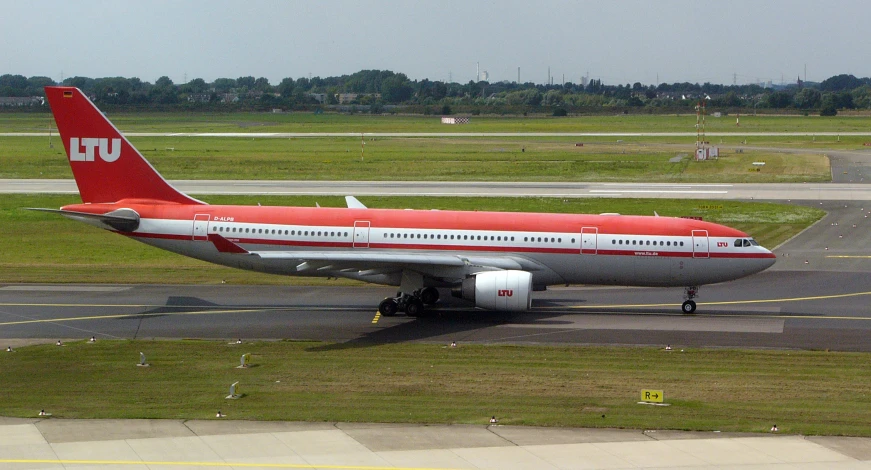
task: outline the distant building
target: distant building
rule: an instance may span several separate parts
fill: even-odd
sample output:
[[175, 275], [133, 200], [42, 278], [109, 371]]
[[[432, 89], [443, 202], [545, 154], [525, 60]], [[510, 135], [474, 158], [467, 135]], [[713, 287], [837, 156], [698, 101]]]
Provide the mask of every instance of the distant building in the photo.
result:
[[335, 96], [339, 104], [348, 104], [358, 100], [359, 99], [365, 97], [371, 97], [375, 99], [381, 99], [381, 93], [364, 93], [360, 94], [356, 93], [340, 93]]
[[325, 102], [326, 98], [326, 94], [324, 93], [308, 93], [308, 96], [314, 99], [320, 103], [322, 104]]
[[235, 103], [239, 101], [239, 95], [236, 93], [224, 93], [219, 95], [221, 103]]
[[341, 93], [336, 95], [339, 104], [345, 104], [350, 103], [356, 100], [359, 95], [355, 93]]
[[469, 117], [458, 117], [444, 116], [440, 119], [442, 124], [467, 124], [471, 121]]
[[211, 98], [211, 93], [193, 93], [188, 95], [187, 100], [190, 102], [206, 103], [210, 102]]
[[44, 97], [31, 96], [33, 97], [0, 97], [0, 106], [20, 107], [23, 106], [39, 106], [44, 105]]

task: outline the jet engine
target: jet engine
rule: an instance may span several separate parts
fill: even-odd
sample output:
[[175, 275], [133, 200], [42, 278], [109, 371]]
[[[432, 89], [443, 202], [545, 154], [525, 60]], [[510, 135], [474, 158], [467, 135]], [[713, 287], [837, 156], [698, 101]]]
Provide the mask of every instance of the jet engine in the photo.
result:
[[452, 296], [475, 302], [476, 307], [493, 310], [504, 311], [523, 311], [531, 308], [532, 274], [526, 271], [512, 270], [483, 272], [465, 279], [460, 287], [452, 289]]

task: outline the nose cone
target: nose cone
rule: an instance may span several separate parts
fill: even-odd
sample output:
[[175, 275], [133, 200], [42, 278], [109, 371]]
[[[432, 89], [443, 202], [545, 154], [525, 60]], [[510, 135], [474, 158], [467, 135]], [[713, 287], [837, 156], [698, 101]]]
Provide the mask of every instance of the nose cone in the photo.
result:
[[775, 254], [766, 248], [759, 246], [760, 255], [757, 259], [756, 265], [757, 269], [757, 273], [765, 270], [769, 268], [775, 264], [777, 259]]

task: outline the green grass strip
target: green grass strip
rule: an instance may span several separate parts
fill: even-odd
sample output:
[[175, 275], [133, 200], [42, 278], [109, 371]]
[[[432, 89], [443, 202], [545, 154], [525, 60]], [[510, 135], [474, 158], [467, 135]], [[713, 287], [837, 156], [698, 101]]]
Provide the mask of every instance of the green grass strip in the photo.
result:
[[[94, 344], [81, 342], [23, 347], [12, 353], [0, 353], [0, 370], [4, 379], [0, 416], [34, 417], [43, 408], [57, 418], [135, 418], [208, 419], [221, 409], [230, 419], [426, 423], [484, 423], [495, 414], [502, 424], [764, 432], [775, 422], [783, 433], [871, 436], [871, 399], [867, 391], [871, 369], [867, 354], [852, 353], [686, 349], [562, 347], [507, 346], [420, 344], [343, 345], [297, 342], [257, 342], [236, 346], [223, 341], [101, 341]], [[640, 389], [664, 389], [667, 407], [639, 406]], [[230, 384], [238, 381], [242, 399], [226, 400]], [[251, 353], [253, 368], [235, 369], [243, 353]], [[151, 367], [136, 367], [140, 350], [146, 354]]]

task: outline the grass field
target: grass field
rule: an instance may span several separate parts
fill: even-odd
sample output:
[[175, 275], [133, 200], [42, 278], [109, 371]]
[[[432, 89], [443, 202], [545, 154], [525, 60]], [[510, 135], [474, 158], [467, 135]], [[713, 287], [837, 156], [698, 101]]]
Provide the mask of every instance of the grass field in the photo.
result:
[[[99, 341], [93, 345], [78, 341], [62, 347], [47, 345], [24, 347], [12, 353], [0, 353], [0, 369], [5, 379], [0, 415], [32, 417], [42, 408], [59, 418], [143, 418], [210, 419], [219, 409], [231, 419], [432, 423], [484, 423], [495, 414], [502, 424], [765, 432], [775, 422], [783, 433], [871, 436], [871, 399], [867, 391], [871, 370], [866, 354], [820, 352], [683, 349], [624, 348], [493, 346], [461, 344], [456, 349], [437, 344], [340, 345], [299, 342], [253, 342], [239, 346], [215, 341]], [[663, 389], [669, 408], [637, 405], [641, 389]], [[231, 383], [238, 381], [241, 400], [225, 400]], [[253, 367], [236, 370], [241, 354], [251, 353]], [[152, 367], [135, 367], [142, 350]]]
[[[55, 215], [24, 210], [28, 207], [55, 208], [80, 201], [76, 195], [5, 195], [0, 201], [0, 246], [15, 248], [0, 252], [0, 282], [7, 282], [189, 283], [219, 283], [223, 281], [236, 284], [289, 284], [350, 283], [350, 281], [335, 281], [267, 275], [217, 266], [160, 250], [96, 228]], [[752, 235], [764, 246], [772, 248], [822, 217], [823, 212], [816, 209], [778, 204], [723, 201], [616, 199], [495, 198], [366, 197], [363, 202], [373, 208], [395, 208], [485, 210], [528, 212], [593, 213], [613, 212], [632, 214], [673, 216], [692, 215], [738, 228]], [[314, 206], [316, 202], [325, 207], [344, 206], [344, 199], [336, 197], [219, 196], [201, 196], [203, 200], [215, 204], [249, 204]], [[708, 206], [716, 209], [699, 209]]]
[[[428, 116], [345, 114], [327, 113], [319, 115], [308, 112], [299, 112], [278, 114], [237, 112], [229, 113], [110, 113], [109, 117], [122, 132], [393, 132], [671, 132], [695, 132], [696, 118], [694, 111], [688, 110], [687, 114], [675, 115], [624, 114], [567, 117], [473, 116], [469, 125], [442, 125], [439, 116]], [[718, 118], [711, 116], [715, 110], [710, 110], [705, 124], [708, 132], [871, 132], [871, 116], [796, 116], [740, 115], [740, 127], [736, 125], [736, 116], [729, 115]], [[0, 113], [0, 132], [45, 132], [53, 122], [47, 110], [45, 113]]]
[[[360, 138], [304, 138], [286, 139], [264, 138], [137, 137], [129, 139], [167, 179], [357, 180], [594, 181], [695, 182], [721, 182], [746, 183], [821, 181], [830, 181], [829, 159], [823, 153], [789, 154], [766, 150], [724, 148], [717, 161], [697, 162], [692, 161], [693, 143], [675, 144], [657, 140], [613, 142], [589, 142], [577, 147], [575, 138], [368, 138], [362, 158]], [[47, 138], [17, 137], [0, 137], [0, 178], [72, 178], [61, 143], [55, 138], [53, 148], [49, 148]], [[752, 162], [765, 161], [767, 165], [758, 172]], [[676, 156], [684, 157], [679, 163], [669, 162]]]

